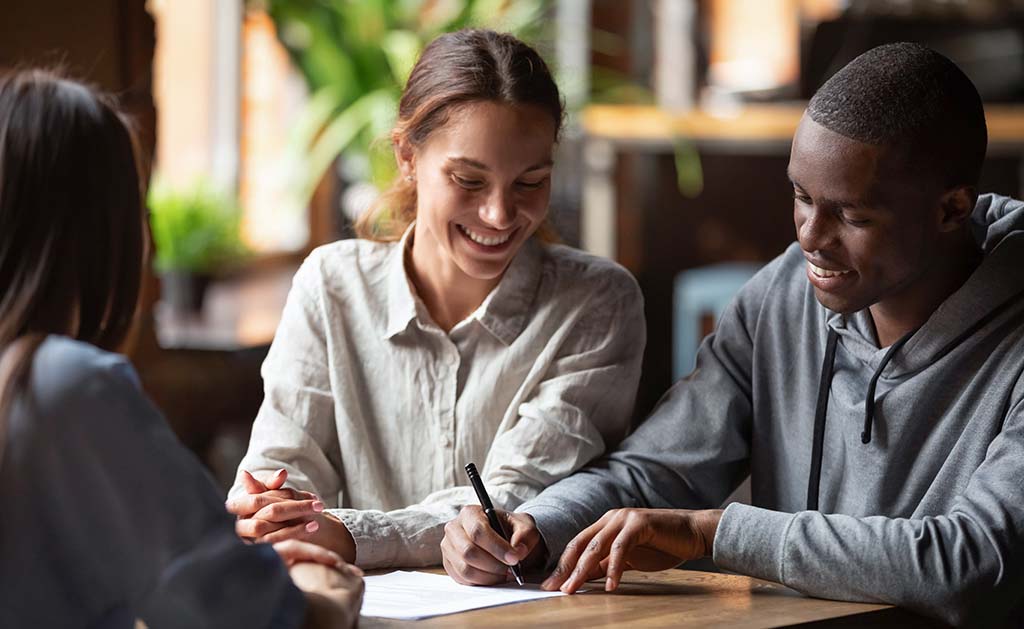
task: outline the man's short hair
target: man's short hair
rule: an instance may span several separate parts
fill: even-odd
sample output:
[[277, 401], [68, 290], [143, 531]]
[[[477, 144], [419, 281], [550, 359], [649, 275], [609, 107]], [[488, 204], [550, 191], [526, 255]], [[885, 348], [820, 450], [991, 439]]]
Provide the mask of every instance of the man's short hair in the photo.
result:
[[816, 93], [808, 105], [808, 114], [815, 123], [859, 142], [896, 148], [914, 173], [936, 178], [940, 184], [949, 187], [961, 185], [976, 186], [987, 145], [987, 130], [981, 98], [972, 82], [953, 62], [935, 51], [916, 43], [897, 43], [876, 47], [860, 55], [829, 79]]

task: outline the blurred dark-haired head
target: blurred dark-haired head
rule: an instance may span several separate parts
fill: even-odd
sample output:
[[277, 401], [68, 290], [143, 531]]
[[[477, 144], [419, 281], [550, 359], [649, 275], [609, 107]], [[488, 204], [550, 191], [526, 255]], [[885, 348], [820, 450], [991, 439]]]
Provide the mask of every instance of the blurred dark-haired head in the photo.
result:
[[61, 334], [114, 350], [127, 334], [136, 308], [144, 249], [143, 213], [133, 139], [128, 125], [110, 99], [87, 86], [45, 70], [22, 70], [0, 78], [0, 347], [29, 335]]

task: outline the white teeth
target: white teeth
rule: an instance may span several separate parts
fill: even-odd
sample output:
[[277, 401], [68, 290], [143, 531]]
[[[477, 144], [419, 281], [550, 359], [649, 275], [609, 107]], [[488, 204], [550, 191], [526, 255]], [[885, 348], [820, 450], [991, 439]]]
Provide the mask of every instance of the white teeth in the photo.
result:
[[459, 228], [473, 241], [486, 246], [496, 246], [505, 243], [511, 237], [512, 232], [507, 233], [499, 237], [487, 237], [473, 231], [467, 227], [459, 224]]
[[832, 271], [820, 268], [808, 262], [808, 265], [810, 269], [815, 275], [820, 277], [827, 278], [836, 277], [847, 273], [850, 271]]

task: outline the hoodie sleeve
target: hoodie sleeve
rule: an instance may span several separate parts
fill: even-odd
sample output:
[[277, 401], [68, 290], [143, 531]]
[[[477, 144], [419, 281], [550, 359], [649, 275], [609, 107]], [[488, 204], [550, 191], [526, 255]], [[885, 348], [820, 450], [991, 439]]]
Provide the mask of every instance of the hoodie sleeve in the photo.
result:
[[729, 505], [722, 517], [714, 544], [714, 561], [721, 568], [782, 583], [809, 595], [832, 599], [890, 603], [958, 625], [988, 624], [1002, 619], [1020, 599], [1024, 577], [1021, 549], [1024, 542], [1024, 400], [1019, 395], [1007, 416], [1001, 433], [992, 443], [983, 462], [947, 513], [918, 519], [829, 515], [811, 511], [788, 514], [740, 504]]
[[706, 508], [720, 505], [748, 474], [749, 441], [752, 421], [751, 372], [753, 345], [750, 323], [744, 313], [757, 313], [775, 264], [765, 268], [748, 284], [720, 318], [716, 331], [705, 339], [698, 351], [695, 371], [679, 381], [667, 392], [653, 412], [621, 446], [618, 450], [552, 486], [517, 510], [533, 515], [553, 563], [573, 536], [611, 509], [626, 507], [655, 508]]

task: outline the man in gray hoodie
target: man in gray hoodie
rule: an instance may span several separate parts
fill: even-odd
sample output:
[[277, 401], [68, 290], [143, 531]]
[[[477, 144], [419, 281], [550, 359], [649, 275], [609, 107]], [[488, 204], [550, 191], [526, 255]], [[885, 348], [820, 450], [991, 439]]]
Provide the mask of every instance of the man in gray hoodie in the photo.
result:
[[[1024, 204], [975, 191], [988, 137], [978, 91], [951, 61], [917, 44], [895, 44], [872, 49], [835, 74], [812, 99], [795, 135], [788, 172], [793, 184], [797, 243], [761, 270], [739, 293], [699, 351], [695, 370], [670, 389], [651, 416], [614, 452], [559, 482], [505, 517], [511, 545], [492, 532], [479, 509], [467, 508], [448, 525], [442, 547], [446, 570], [460, 583], [504, 582], [508, 566], [518, 561], [536, 566], [559, 559], [544, 587], [572, 592], [589, 578], [604, 577], [606, 590], [616, 589], [623, 569], [657, 570], [708, 554], [723, 569], [782, 583], [810, 595], [844, 600], [889, 602], [956, 624], [1021, 619], [1024, 559]], [[749, 473], [753, 502], [714, 510]]]

